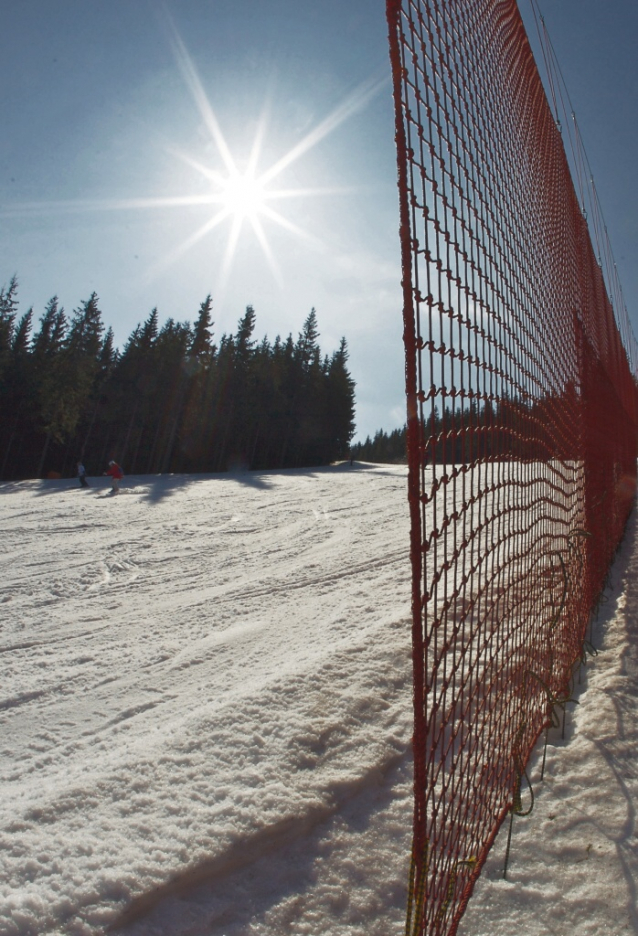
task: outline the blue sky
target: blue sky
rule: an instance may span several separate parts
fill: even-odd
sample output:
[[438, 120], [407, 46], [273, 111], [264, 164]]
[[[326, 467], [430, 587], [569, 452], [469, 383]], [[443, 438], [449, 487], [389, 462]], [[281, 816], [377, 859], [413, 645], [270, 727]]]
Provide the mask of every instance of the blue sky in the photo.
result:
[[[156, 305], [161, 318], [193, 319], [204, 296], [213, 294], [216, 337], [234, 329], [247, 304], [256, 307], [258, 336], [297, 333], [312, 306], [318, 310], [322, 349], [330, 353], [345, 334], [357, 387], [358, 435], [402, 424], [404, 411], [399, 252], [393, 121], [384, 0], [169, 0], [165, 6], [152, 0], [5, 0], [0, 6], [0, 286], [17, 272], [22, 312], [32, 304], [37, 318], [54, 293], [69, 312], [94, 290], [119, 346]], [[541, 5], [574, 104], [603, 207], [630, 313], [638, 310], [638, 275], [635, 260], [638, 226], [636, 182], [638, 69], [635, 63], [638, 5], [626, 0], [546, 0]], [[207, 204], [136, 208], [130, 202], [205, 197], [212, 185], [202, 169], [227, 170], [203, 109], [196, 104], [195, 73], [238, 170], [246, 169], [256, 135], [263, 134], [256, 174], [263, 173], [306, 139], [309, 144], [269, 182], [270, 189], [307, 192], [269, 202], [286, 226], [267, 216], [261, 222], [269, 256], [246, 219], [229, 265], [226, 255], [233, 222], [227, 218], [194, 242], [194, 236], [220, 207]], [[521, 0], [521, 10], [533, 33], [529, 0]]]

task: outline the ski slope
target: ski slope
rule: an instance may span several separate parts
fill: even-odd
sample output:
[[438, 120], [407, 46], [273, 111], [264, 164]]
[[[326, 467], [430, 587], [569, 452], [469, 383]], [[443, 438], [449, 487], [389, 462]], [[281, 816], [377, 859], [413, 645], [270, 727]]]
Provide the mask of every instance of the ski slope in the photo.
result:
[[[122, 492], [113, 498], [101, 479], [85, 492], [74, 482], [31, 482], [2, 486], [2, 685], [0, 931], [4, 933], [93, 933], [121, 917], [146, 932], [182, 932], [205, 921], [217, 932], [242, 933], [250, 920], [282, 932], [291, 916], [304, 915], [306, 932], [316, 932], [316, 918], [337, 918], [356, 926], [376, 909], [379, 933], [385, 930], [389, 905], [398, 924], [402, 915], [409, 846], [409, 741], [411, 736], [407, 532], [404, 468], [355, 469], [208, 477], [127, 478]], [[388, 875], [387, 856], [375, 857], [374, 841], [378, 837], [394, 838], [393, 871]], [[200, 888], [187, 912], [182, 897]], [[343, 837], [359, 844], [344, 852]]]
[[[328, 469], [207, 476], [128, 477], [119, 496], [109, 496], [106, 479], [92, 479], [86, 492], [74, 481], [36, 481], [0, 485], [0, 800], [0, 934], [94, 936], [107, 931], [132, 936], [264, 936], [268, 934], [385, 934], [402, 932], [411, 830], [411, 688], [408, 533], [405, 467], [346, 465]], [[638, 933], [636, 894], [638, 862], [634, 806], [637, 791], [638, 569], [632, 525], [614, 573], [615, 586], [595, 635], [602, 652], [587, 668], [576, 713], [569, 715], [567, 739], [551, 738], [545, 782], [538, 786], [535, 813], [515, 825], [509, 880], [502, 881], [504, 833], [499, 836], [461, 927], [462, 936], [534, 936], [578, 933]]]

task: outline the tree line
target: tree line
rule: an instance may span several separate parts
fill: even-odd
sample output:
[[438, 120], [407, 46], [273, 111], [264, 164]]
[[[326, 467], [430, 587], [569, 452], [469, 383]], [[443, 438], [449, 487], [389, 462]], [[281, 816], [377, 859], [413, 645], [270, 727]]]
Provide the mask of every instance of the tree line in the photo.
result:
[[84, 461], [89, 474], [101, 472], [111, 458], [119, 462], [127, 473], [214, 472], [242, 467], [256, 469], [314, 466], [347, 457], [354, 428], [354, 382], [347, 367], [348, 353], [345, 337], [331, 356], [321, 353], [316, 311], [312, 308], [297, 338], [254, 339], [255, 310], [248, 305], [233, 334], [224, 334], [214, 343], [211, 295], [201, 303], [194, 325], [169, 318], [160, 328], [157, 308], [135, 328], [121, 351], [115, 348], [112, 328], [105, 329], [95, 292], [68, 316], [53, 296], [35, 328], [32, 308], [19, 318], [16, 277], [0, 290], [0, 478], [5, 480], [73, 474], [78, 460]]
[[406, 425], [401, 428], [386, 432], [382, 430], [377, 430], [372, 438], [368, 435], [364, 442], [354, 443], [351, 448], [351, 457], [357, 460], [375, 463], [396, 464], [407, 464], [407, 458]]
[[[441, 412], [436, 405], [421, 424], [419, 435], [420, 457], [422, 464], [470, 464], [478, 461], [572, 459], [579, 459], [578, 434], [574, 429], [578, 422], [579, 396], [573, 383], [568, 382], [560, 393], [553, 392], [534, 398], [523, 399], [503, 393], [499, 398], [474, 401], [462, 406], [445, 406]], [[351, 456], [357, 460], [390, 464], [407, 463], [407, 425], [389, 432], [378, 430], [373, 437], [352, 445]]]

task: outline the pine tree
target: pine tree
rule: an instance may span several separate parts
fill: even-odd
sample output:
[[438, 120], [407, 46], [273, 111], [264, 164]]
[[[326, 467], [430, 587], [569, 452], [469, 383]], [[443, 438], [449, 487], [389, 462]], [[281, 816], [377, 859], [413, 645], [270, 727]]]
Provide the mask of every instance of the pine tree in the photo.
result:
[[117, 354], [114, 348], [114, 337], [113, 330], [109, 327], [102, 343], [98, 357], [98, 364], [91, 396], [93, 403], [92, 411], [85, 433], [76, 448], [79, 459], [85, 462], [87, 451], [91, 452], [91, 445], [93, 434], [97, 432], [98, 439], [107, 435], [106, 442], [98, 458], [92, 457], [91, 461], [96, 471], [106, 460], [106, 453], [108, 449], [108, 435], [104, 418], [106, 409], [107, 398], [105, 390], [113, 373], [117, 360]]
[[99, 355], [99, 367], [102, 380], [107, 379], [110, 375], [117, 359], [117, 354], [114, 345], [114, 335], [113, 330], [110, 326], [105, 335]]
[[38, 333], [34, 336], [32, 349], [39, 365], [42, 365], [46, 356], [50, 356], [60, 350], [61, 344], [61, 337], [65, 329], [64, 308], [58, 309], [58, 297], [54, 296], [50, 299], [40, 320], [40, 327]]
[[213, 392], [216, 348], [212, 343], [212, 299], [210, 293], [201, 305], [193, 330], [193, 337], [188, 351], [187, 368], [188, 377], [183, 414], [180, 425], [178, 442], [180, 459], [180, 470], [204, 470], [203, 465], [208, 466], [209, 452], [211, 438], [210, 431], [214, 418]]
[[63, 352], [66, 330], [66, 318], [63, 306], [58, 309], [58, 299], [55, 295], [48, 303], [41, 321], [40, 329], [33, 342], [34, 371], [36, 376], [36, 388], [38, 399], [38, 421], [41, 434], [41, 445], [36, 474], [37, 478], [42, 475], [49, 447], [52, 439], [61, 442], [65, 431], [66, 393], [66, 372], [64, 367]]
[[127, 472], [150, 471], [149, 462], [157, 425], [164, 407], [164, 401], [158, 399], [160, 392], [157, 343], [159, 331], [157, 308], [153, 308], [143, 324], [138, 324], [129, 337], [105, 389], [111, 420], [108, 445], [102, 455], [102, 460], [117, 456], [117, 460], [126, 464]]
[[141, 327], [138, 326], [138, 332], [136, 336], [136, 344], [143, 355], [147, 354], [152, 348], [157, 338], [159, 330], [158, 320], [158, 312], [157, 307], [153, 307], [149, 316]]
[[14, 330], [14, 325], [18, 304], [17, 295], [18, 283], [15, 274], [10, 281], [8, 287], [0, 289], [0, 388], [4, 370], [8, 364], [10, 356]]
[[201, 304], [198, 317], [193, 330], [193, 336], [189, 351], [189, 356], [198, 360], [208, 360], [212, 351], [211, 342], [212, 333], [211, 329], [213, 324], [212, 319], [212, 299], [210, 293]]
[[294, 398], [293, 409], [296, 426], [297, 442], [294, 461], [294, 465], [319, 464], [329, 461], [326, 420], [327, 394], [326, 378], [328, 364], [321, 361], [321, 353], [317, 340], [319, 336], [316, 310], [312, 308], [304, 323], [295, 348], [295, 360], [298, 368], [296, 392]]
[[64, 387], [64, 409], [58, 411], [58, 417], [63, 416], [58, 425], [58, 441], [74, 442], [77, 452], [67, 449], [60, 467], [65, 473], [85, 450], [87, 434], [92, 424], [99, 391], [96, 382], [99, 373], [104, 329], [97, 295], [94, 291], [73, 313], [62, 352], [58, 377]]
[[162, 328], [155, 343], [158, 386], [162, 388], [162, 405], [153, 446], [153, 470], [161, 472], [180, 470], [174, 461], [175, 447], [182, 414], [187, 385], [187, 374], [184, 367], [187, 356], [187, 351], [192, 341], [192, 332], [189, 322], [177, 323], [170, 317]]
[[12, 354], [24, 356], [28, 354], [30, 347], [30, 338], [32, 326], [33, 314], [33, 308], [31, 307], [20, 320], [15, 329], [12, 342]]
[[331, 356], [328, 373], [327, 414], [328, 429], [330, 436], [330, 460], [346, 458], [349, 454], [350, 442], [355, 430], [355, 383], [346, 367], [349, 356], [345, 337], [342, 337], [338, 351]]
[[34, 407], [32, 369], [32, 363], [30, 353], [30, 334], [32, 326], [33, 310], [29, 309], [16, 326], [13, 334], [11, 347], [0, 388], [0, 425], [2, 426], [0, 451], [2, 455], [0, 463], [0, 478], [6, 477], [12, 463], [15, 467], [12, 474], [22, 474], [21, 453], [23, 441], [28, 429], [29, 418]]
[[[261, 343], [256, 347], [252, 362], [250, 391], [252, 398], [252, 437], [249, 453], [249, 464], [251, 468], [258, 468], [268, 467], [271, 463], [270, 458], [274, 456], [273, 437], [276, 430], [274, 422], [278, 404], [278, 397], [276, 379], [275, 351], [265, 336]], [[281, 344], [278, 336], [275, 342]]]
[[300, 369], [297, 364], [295, 352], [295, 345], [291, 334], [289, 334], [283, 347], [281, 357], [281, 371], [280, 394], [282, 406], [281, 415], [281, 445], [279, 458], [277, 459], [278, 467], [285, 468], [295, 463], [295, 454], [298, 449], [298, 437], [297, 398], [299, 391], [299, 375]]
[[[97, 293], [93, 292], [88, 300], [82, 303], [74, 312], [69, 327], [66, 348], [70, 357], [76, 364], [90, 372], [95, 369], [96, 364], [101, 348], [104, 329], [98, 303]], [[77, 374], [80, 380], [84, 379], [85, 374]]]
[[302, 331], [299, 335], [296, 347], [296, 355], [303, 371], [309, 371], [313, 364], [318, 364], [320, 354], [317, 342], [319, 336], [316, 310], [312, 308], [303, 325]]
[[240, 362], [240, 367], [246, 366], [253, 352], [255, 342], [252, 337], [255, 327], [256, 316], [253, 307], [249, 305], [246, 309], [244, 316], [239, 320], [235, 340], [235, 344], [236, 360]]

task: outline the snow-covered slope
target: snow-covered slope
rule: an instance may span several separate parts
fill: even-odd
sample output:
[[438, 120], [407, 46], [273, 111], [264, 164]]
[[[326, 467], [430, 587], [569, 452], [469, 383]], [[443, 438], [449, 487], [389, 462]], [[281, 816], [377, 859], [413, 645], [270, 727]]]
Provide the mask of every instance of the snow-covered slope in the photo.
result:
[[[315, 471], [196, 477], [128, 478], [120, 495], [112, 498], [101, 481], [85, 492], [74, 482], [30, 482], [0, 487], [2, 538], [0, 604], [3, 671], [1, 756], [0, 931], [4, 933], [93, 933], [117, 920], [134, 932], [245, 932], [250, 922], [264, 931], [285, 932], [295, 918], [302, 932], [328, 932], [335, 922], [381, 933], [398, 926], [404, 910], [411, 813], [408, 747], [411, 733], [408, 536], [404, 469], [344, 467]], [[392, 844], [376, 852], [379, 838]]]
[[[378, 936], [402, 932], [411, 829], [411, 667], [409, 655], [409, 566], [405, 468], [347, 466], [315, 471], [187, 477], [127, 478], [121, 495], [112, 498], [102, 478], [87, 492], [69, 480], [0, 485], [0, 827], [0, 934], [94, 936], [106, 930], [128, 936], [276, 936], [283, 934]], [[558, 936], [638, 933], [638, 846], [634, 815], [638, 785], [638, 557], [634, 520], [612, 576], [615, 584], [593, 638], [602, 652], [587, 666], [577, 706], [567, 717], [567, 739], [551, 736], [544, 784], [536, 763], [530, 771], [538, 801], [532, 815], [515, 823], [508, 881], [501, 880], [507, 828], [498, 838], [459, 931], [462, 936]]]
[[578, 704], [568, 704], [564, 740], [560, 730], [550, 731], [545, 777], [541, 784], [542, 748], [538, 750], [530, 774], [536, 799], [531, 816], [514, 820], [508, 880], [502, 879], [508, 822], [502, 827], [459, 929], [459, 936], [625, 936], [638, 933], [638, 548], [635, 510], [628, 524], [625, 539], [610, 575], [610, 585], [591, 633], [598, 654], [581, 671], [573, 691]]

